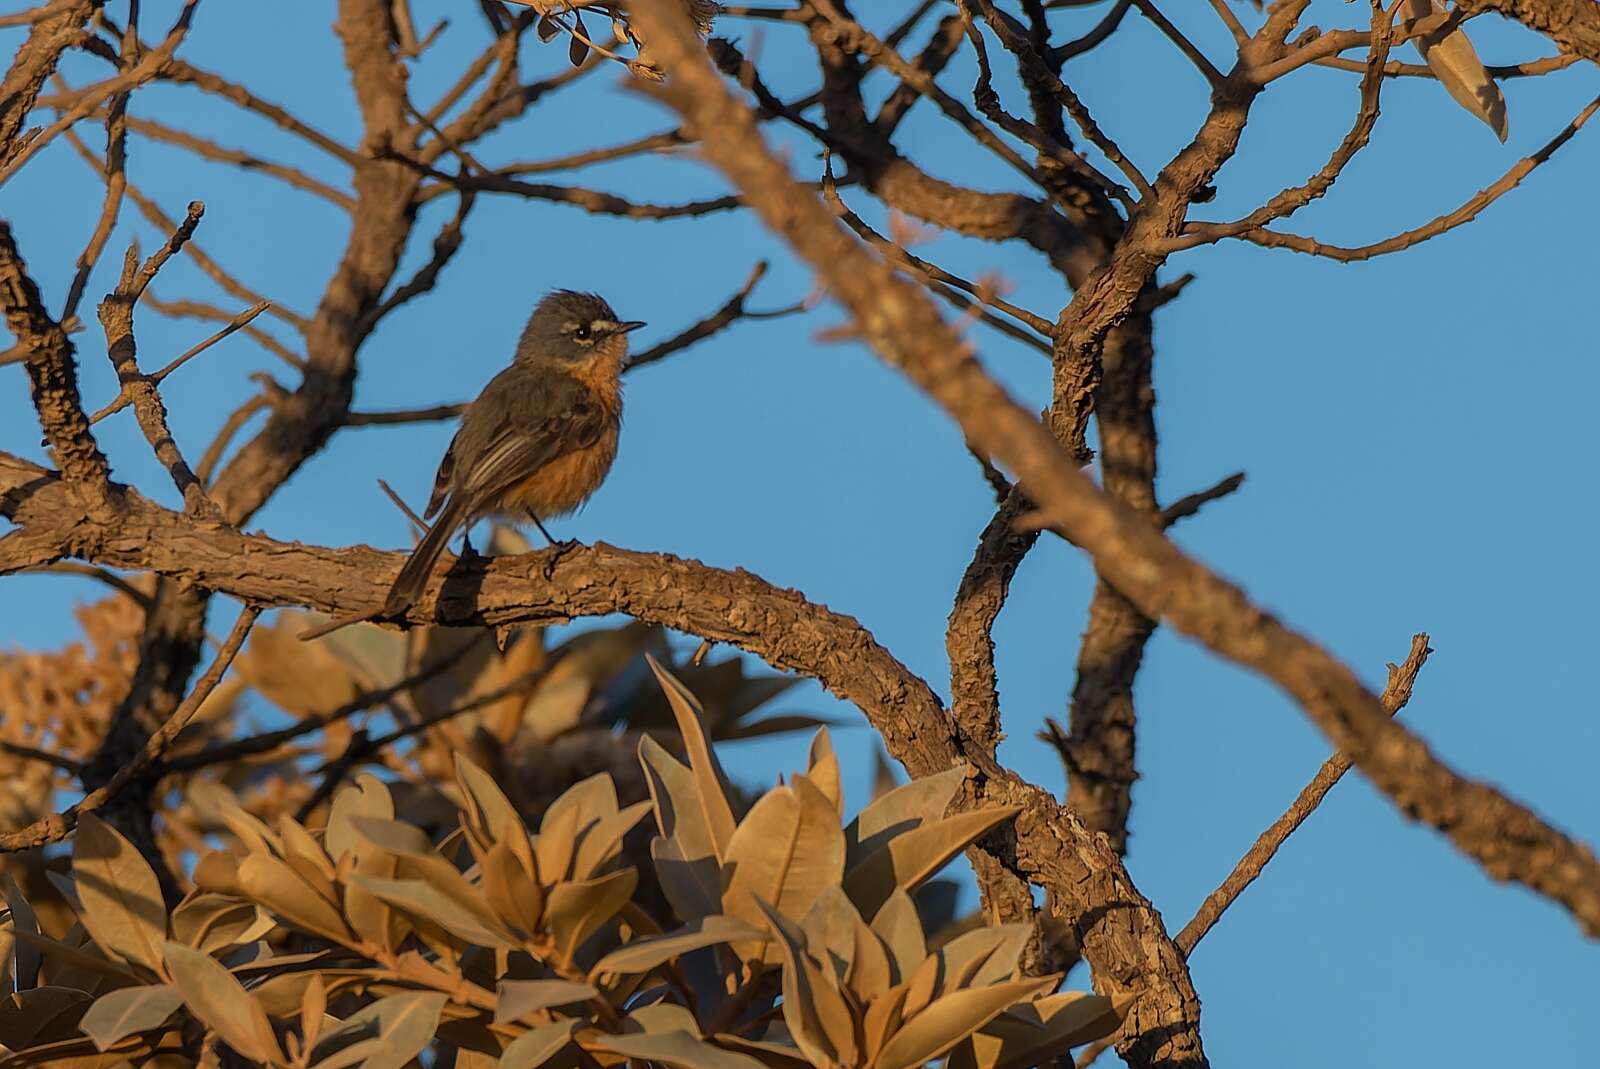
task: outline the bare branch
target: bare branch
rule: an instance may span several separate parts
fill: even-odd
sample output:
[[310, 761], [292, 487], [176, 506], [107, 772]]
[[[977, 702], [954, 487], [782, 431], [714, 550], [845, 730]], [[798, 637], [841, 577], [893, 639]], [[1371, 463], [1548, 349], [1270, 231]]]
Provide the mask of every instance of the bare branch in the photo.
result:
[[654, 363], [685, 349], [715, 334], [741, 320], [752, 319], [771, 319], [803, 311], [807, 307], [804, 302], [765, 312], [752, 312], [745, 307], [746, 301], [767, 270], [767, 261], [757, 263], [740, 289], [717, 311], [668, 339], [638, 354], [630, 359], [625, 370], [631, 370]]
[[127, 93], [155, 78], [170, 60], [173, 53], [186, 35], [198, 0], [187, 0], [174, 26], [160, 46], [144, 54], [136, 64], [117, 76], [88, 89], [79, 101], [63, 112], [57, 120], [8, 157], [0, 167], [0, 184], [7, 180], [42, 148], [57, 136], [89, 115], [109, 98]]
[[1183, 497], [1162, 509], [1160, 515], [1160, 523], [1163, 528], [1169, 527], [1183, 519], [1196, 514], [1204, 505], [1233, 493], [1245, 482], [1245, 472], [1239, 472], [1231, 475], [1209, 488]]
[[60, 841], [70, 835], [82, 815], [101, 809], [156, 761], [186, 727], [222, 678], [248, 635], [260, 610], [247, 605], [242, 611], [211, 665], [169, 719], [148, 738], [139, 754], [124, 766], [104, 785], [88, 793], [81, 801], [64, 811], [44, 817], [22, 829], [0, 834], [0, 853], [14, 852]]
[[[657, 2], [637, 11], [671, 76], [661, 91], [701, 131], [706, 154], [750, 200], [753, 208], [821, 274], [837, 297], [848, 304], [865, 339], [949, 410], [973, 444], [1006, 462], [1058, 531], [1091, 553], [1102, 575], [1152, 619], [1163, 619], [1224, 656], [1274, 679], [1300, 702], [1306, 712], [1404, 812], [1437, 828], [1497, 878], [1517, 880], [1566, 907], [1591, 935], [1600, 936], [1600, 859], [1491, 787], [1465, 779], [1438, 761], [1417, 738], [1389, 718], [1352, 672], [1322, 649], [1251, 604], [1243, 593], [1179, 552], [1150, 522], [1108, 501], [1066, 458], [1048, 431], [1006, 396], [921, 295], [853, 241], [766, 150], [751, 115], [724, 90], [690, 31]], [[1207, 181], [1235, 146], [1252, 91], [1239, 85], [1237, 98], [1219, 91], [1212, 115], [1192, 146], [1167, 167], [1162, 182], [1179, 186]], [[1269, 15], [1264, 40], [1292, 26], [1304, 4], [1289, 4]], [[1085, 941], [1091, 960], [1102, 950]]]
[[[156, 372], [145, 377], [151, 386], [158, 386], [168, 376], [193, 358], [245, 326], [268, 308], [267, 302], [262, 302], [238, 314], [221, 329], [189, 349]], [[90, 423], [94, 424], [127, 407], [132, 401], [132, 395], [124, 388], [116, 400], [99, 410], [90, 417]]]
[[107, 352], [121, 384], [118, 401], [132, 405], [140, 427], [155, 454], [184, 498], [187, 513], [210, 522], [221, 521], [221, 512], [185, 460], [171, 434], [166, 411], [154, 377], [143, 373], [138, 366], [132, 315], [141, 296], [160, 268], [184, 246], [201, 220], [205, 207], [197, 201], [191, 203], [184, 221], [142, 266], [138, 265], [136, 250], [130, 246], [118, 287], [99, 304], [98, 312], [107, 343]]
[[30, 379], [34, 407], [63, 474], [86, 499], [93, 514], [103, 518], [114, 514], [117, 507], [109, 484], [110, 466], [99, 448], [83, 410], [77, 382], [74, 348], [66, 332], [45, 310], [41, 296], [20, 255], [8, 223], [0, 219], [0, 303], [8, 326], [23, 353]]
[[[1289, 836], [1303, 824], [1353, 764], [1343, 752], [1336, 752], [1323, 765], [1282, 816], [1258, 838], [1217, 890], [1212, 893], [1175, 939], [1185, 955], [1189, 955], [1237, 898], [1260, 874]], [[1428, 645], [1429, 637], [1425, 632], [1414, 635], [1409, 653], [1402, 665], [1388, 664], [1388, 682], [1380, 700], [1385, 711], [1392, 717], [1408, 704], [1417, 675], [1432, 652]]]
[[1200, 49], [1160, 12], [1152, 0], [1133, 0], [1141, 13], [1163, 33], [1197, 68], [1210, 86], [1214, 88], [1223, 81], [1224, 75], [1209, 60]]
[[1361, 261], [1410, 248], [1470, 222], [1495, 201], [1517, 187], [1532, 171], [1551, 157], [1586, 124], [1600, 106], [1600, 96], [1593, 100], [1559, 133], [1536, 152], [1520, 160], [1497, 181], [1477, 193], [1456, 209], [1421, 226], [1364, 246], [1348, 247], [1327, 244], [1315, 238], [1260, 228], [1235, 233], [1230, 230], [1231, 224], [1194, 223], [1185, 228], [1183, 235], [1164, 243], [1166, 249], [1176, 251], [1214, 242], [1225, 237], [1237, 237], [1268, 248], [1283, 248], [1345, 262]]

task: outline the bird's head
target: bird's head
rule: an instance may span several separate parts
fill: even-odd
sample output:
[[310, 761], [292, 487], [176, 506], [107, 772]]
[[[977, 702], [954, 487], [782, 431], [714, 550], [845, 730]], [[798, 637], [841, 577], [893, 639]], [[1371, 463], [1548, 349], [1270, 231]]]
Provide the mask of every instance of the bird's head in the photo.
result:
[[627, 334], [645, 325], [642, 321], [621, 321], [609, 304], [598, 295], [567, 290], [557, 290], [543, 297], [532, 314], [518, 343], [517, 362], [569, 365], [577, 369], [613, 365], [619, 368], [627, 350]]

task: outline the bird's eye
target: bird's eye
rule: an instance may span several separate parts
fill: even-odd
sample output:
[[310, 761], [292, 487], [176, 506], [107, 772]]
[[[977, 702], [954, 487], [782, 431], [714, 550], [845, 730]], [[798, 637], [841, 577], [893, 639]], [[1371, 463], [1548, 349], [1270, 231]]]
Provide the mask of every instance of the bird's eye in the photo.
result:
[[585, 324], [578, 326], [574, 331], [575, 337], [579, 340], [589, 340], [591, 336], [591, 329], [589, 325]]

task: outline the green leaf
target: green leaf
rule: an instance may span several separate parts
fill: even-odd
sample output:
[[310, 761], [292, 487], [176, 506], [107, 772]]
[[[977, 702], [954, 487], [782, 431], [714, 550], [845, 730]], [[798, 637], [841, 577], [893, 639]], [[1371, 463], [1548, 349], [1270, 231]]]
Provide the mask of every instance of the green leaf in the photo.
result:
[[[1413, 38], [1412, 42], [1434, 75], [1456, 102], [1491, 128], [1502, 143], [1507, 139], [1508, 121], [1506, 102], [1498, 84], [1485, 69], [1464, 29], [1457, 25], [1448, 32], [1435, 31]], [[1418, 19], [1445, 10], [1436, 0], [1406, 0], [1405, 14], [1408, 19]]]
[[553, 813], [548, 811], [533, 845], [538, 875], [548, 885], [552, 885], [568, 878], [576, 849], [578, 825], [581, 815], [577, 808], [569, 806]]
[[915, 1069], [937, 1058], [1012, 1005], [1053, 986], [1056, 976], [1008, 982], [987, 987], [955, 991], [935, 1000], [920, 1013], [906, 1021], [884, 1045], [877, 1058], [874, 1069]]
[[262, 1008], [227, 969], [208, 955], [169, 941], [163, 949], [166, 963], [175, 984], [195, 1017], [241, 1055], [258, 1062], [280, 1064], [284, 1061], [271, 1026]]
[[570, 962], [583, 942], [614, 916], [630, 899], [637, 885], [638, 875], [636, 869], [626, 868], [593, 880], [563, 883], [551, 889], [546, 914], [546, 928], [555, 939], [557, 951], [563, 961]]
[[227, 895], [201, 892], [189, 895], [172, 914], [170, 922], [173, 940], [209, 954], [250, 940], [260, 925], [262, 913], [254, 903]]
[[855, 1023], [851, 1012], [830, 971], [822, 968], [807, 950], [804, 935], [799, 928], [765, 903], [758, 900], [758, 904], [769, 923], [783, 954], [782, 990], [782, 1013], [791, 1038], [815, 1065], [852, 1065], [856, 1062]]
[[1081, 992], [1064, 992], [1013, 1005], [952, 1050], [946, 1069], [1026, 1069], [1030, 1066], [1049, 1063], [1073, 1047], [1093, 1041], [1115, 1032], [1130, 1001], [1119, 1007], [1109, 998]]
[[353, 885], [408, 913], [416, 920], [435, 925], [469, 944], [487, 948], [510, 950], [520, 949], [520, 942], [497, 921], [490, 917], [486, 905], [480, 915], [428, 882], [416, 879], [388, 879], [355, 874], [352, 878]]
[[620, 854], [622, 840], [651, 808], [650, 802], [641, 802], [602, 818], [581, 833], [572, 867], [572, 878], [588, 879]]
[[960, 813], [932, 823], [927, 823], [892, 838], [845, 873], [844, 887], [863, 914], [874, 913], [895, 889], [911, 891], [937, 872], [975, 840], [1021, 811], [1018, 806], [999, 806]]
[[[47, 985], [16, 992], [0, 999], [0, 1043], [15, 1051], [78, 1037], [79, 1021], [93, 1001], [92, 996], [82, 991], [62, 986]], [[18, 1059], [8, 1056], [7, 1065]]]
[[386, 786], [371, 773], [361, 773], [353, 784], [342, 787], [334, 796], [324, 836], [326, 850], [336, 864], [346, 852], [358, 851], [362, 842], [351, 823], [351, 817], [362, 816], [391, 821], [395, 813], [392, 798]]
[[651, 656], [647, 655], [647, 661], [671, 704], [693, 772], [712, 845], [718, 858], [723, 858], [735, 828], [735, 820], [728, 798], [729, 791], [728, 782], [705, 729], [704, 715], [696, 698]]
[[192, 780], [187, 790], [188, 798], [198, 814], [207, 819], [220, 822], [251, 852], [282, 854], [283, 846], [280, 837], [258, 818], [244, 810], [231, 790], [217, 780]]
[[175, 986], [163, 984], [116, 989], [96, 999], [79, 1022], [80, 1031], [91, 1039], [97, 1050], [104, 1052], [124, 1037], [158, 1027], [183, 1003], [183, 996]]
[[746, 1055], [727, 1050], [700, 1039], [685, 1031], [639, 1033], [615, 1036], [602, 1034], [585, 1042], [586, 1049], [601, 1050], [641, 1062], [649, 1061], [679, 1069], [765, 1069], [762, 1063]]
[[845, 829], [847, 848], [847, 869], [851, 869], [887, 844], [889, 840], [921, 825], [941, 819], [968, 773], [964, 766], [957, 766], [940, 773], [915, 780], [886, 792], [865, 807]]
[[250, 854], [239, 865], [239, 882], [244, 893], [290, 925], [335, 942], [347, 941], [350, 934], [339, 909], [320, 894], [293, 868], [285, 862], [265, 854]]
[[377, 1038], [382, 1047], [381, 1052], [367, 1058], [363, 1063], [363, 1069], [402, 1069], [432, 1041], [437, 1030], [441, 1013], [450, 996], [437, 992], [412, 992], [383, 998], [358, 1012], [374, 1015], [379, 1023]]
[[14, 990], [25, 990], [35, 986], [42, 959], [38, 947], [23, 937], [31, 935], [42, 938], [36, 915], [21, 889], [9, 872], [0, 873], [0, 888], [10, 915], [10, 927], [16, 942], [12, 958], [13, 970], [12, 977]]
[[740, 940], [766, 940], [766, 933], [736, 918], [719, 915], [713, 915], [692, 921], [683, 927], [659, 936], [636, 940], [604, 956], [591, 970], [590, 975], [596, 977], [607, 974], [634, 975], [646, 973], [662, 963], [703, 947]]
[[137, 850], [128, 840], [90, 812], [80, 818], [74, 842], [72, 867], [75, 885], [85, 908], [80, 920], [101, 948], [159, 974], [162, 970], [161, 946], [166, 936], [167, 911], [156, 875]]
[[340, 1069], [359, 1064], [365, 1069], [402, 1069], [433, 1040], [438, 1030], [441, 1012], [448, 1001], [447, 994], [436, 992], [407, 992], [380, 999], [365, 1006], [334, 1026], [314, 1047], [313, 1059], [318, 1069]]
[[927, 956], [926, 941], [915, 905], [907, 893], [897, 889], [879, 910], [871, 923], [871, 929], [882, 941], [888, 951], [894, 970], [895, 983], [905, 983]]
[[533, 1029], [520, 1036], [506, 1047], [499, 1060], [499, 1069], [536, 1069], [569, 1044], [576, 1029], [585, 1022], [578, 1019], [564, 1019]]
[[491, 842], [503, 841], [520, 834], [526, 840], [527, 830], [515, 808], [491, 776], [458, 752], [455, 756], [457, 781], [468, 804], [469, 813]]
[[497, 987], [497, 1001], [494, 1019], [495, 1024], [504, 1024], [516, 1021], [538, 1011], [585, 1001], [598, 996], [598, 991], [589, 984], [553, 979], [536, 980], [502, 980]]
[[826, 727], [822, 727], [815, 733], [810, 746], [807, 777], [832, 803], [837, 817], [841, 819], [844, 809], [839, 763]]
[[481, 885], [484, 897], [490, 908], [509, 925], [529, 935], [539, 932], [545, 897], [543, 889], [530, 875], [504, 840], [493, 845], [480, 861]]
[[679, 918], [690, 922], [702, 918], [721, 914], [721, 889], [717, 861], [709, 854], [689, 858], [683, 855], [681, 843], [675, 839], [657, 837], [652, 840], [650, 847], [653, 866], [664, 895]]
[[[825, 888], [838, 885], [844, 870], [845, 841], [833, 803], [804, 776], [795, 775], [791, 786], [776, 787], [760, 798], [735, 831], [724, 855], [725, 888], [722, 896], [724, 913], [759, 925], [764, 915], [756, 900], [772, 904], [783, 916], [798, 922]], [[733, 948], [744, 960], [763, 952], [759, 944], [740, 943]], [[780, 954], [778, 947], [768, 947], [767, 960], [777, 962]]]

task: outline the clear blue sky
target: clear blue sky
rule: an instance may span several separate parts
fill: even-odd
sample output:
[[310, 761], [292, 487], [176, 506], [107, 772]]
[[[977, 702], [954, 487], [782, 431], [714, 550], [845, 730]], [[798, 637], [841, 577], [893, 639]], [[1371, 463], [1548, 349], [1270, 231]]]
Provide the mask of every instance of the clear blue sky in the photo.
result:
[[[1403, 717], [1448, 762], [1497, 785], [1588, 842], [1600, 841], [1599, 731], [1590, 665], [1595, 582], [1592, 405], [1600, 386], [1592, 328], [1600, 217], [1593, 195], [1600, 145], [1588, 131], [1474, 224], [1407, 253], [1352, 267], [1232, 244], [1183, 254], [1166, 269], [1199, 277], [1157, 322], [1161, 492], [1168, 501], [1244, 468], [1247, 486], [1175, 533], [1200, 558], [1345, 658], [1376, 688], [1415, 630], [1429, 630], [1436, 650]], [[743, 566], [853, 615], [943, 692], [943, 628], [954, 587], [993, 503], [950, 422], [860, 347], [815, 339], [841, 315], [826, 304], [803, 319], [745, 324], [630, 380], [622, 455], [606, 488], [561, 534]], [[1434, 832], [1413, 826], [1352, 774], [1193, 956], [1208, 1052], [1217, 1066], [1588, 1064], [1600, 952], [1562, 912], [1522, 890], [1494, 885]], [[433, 294], [391, 318], [363, 350], [359, 407], [413, 406], [469, 398], [506, 359], [531, 302], [551, 286], [600, 289], [625, 317], [649, 320], [646, 344], [720, 305], [762, 256], [775, 260], [754, 304], [771, 307], [803, 297], [811, 281], [747, 215], [677, 223], [626, 223], [560, 206], [489, 197], [468, 221], [468, 242]], [[1326, 757], [1330, 747], [1280, 692], [1162, 630], [1139, 677], [1139, 763], [1129, 867], [1175, 931]], [[1449, 210], [1551, 136], [1600, 88], [1585, 67], [1507, 85], [1512, 133], [1505, 147], [1428, 81], [1392, 82], [1372, 146], [1294, 226], [1342, 244], [1372, 240]], [[176, 216], [191, 197], [209, 205], [197, 241], [244, 280], [294, 309], [310, 312], [345, 238], [339, 211], [284, 186], [135, 138], [129, 174]], [[1046, 715], [1062, 716], [1092, 576], [1082, 555], [1048, 539], [1027, 560], [998, 629], [1008, 760], [1032, 781], [1059, 790], [1060, 766], [1032, 737]], [[349, 430], [297, 476], [253, 523], [277, 538], [399, 547], [408, 536], [374, 479], [420, 497], [451, 430], [438, 426]], [[248, 5], [206, 2], [184, 52], [352, 142], [358, 129], [326, 5]], [[1070, 80], [1127, 151], [1151, 172], [1188, 138], [1206, 106], [1202, 81], [1136, 14], [1111, 45], [1069, 67]], [[1355, 76], [1310, 69], [1265, 96], [1204, 217], [1232, 218], [1317, 169], [1354, 114]], [[0, 192], [34, 273], [57, 308], [101, 196], [98, 178], [59, 142]], [[605, 73], [482, 146], [486, 161], [546, 157], [668, 126], [671, 120]], [[137, 94], [131, 111], [297, 164], [341, 186], [344, 168], [262, 122], [191, 89], [156, 85]], [[177, 439], [196, 458], [254, 370], [286, 371], [239, 337], [177, 374], [165, 390]], [[0, 643], [39, 648], [73, 636], [72, 604], [100, 592], [57, 577], [0, 581]], [[968, 276], [996, 270], [1015, 286], [1013, 299], [1053, 319], [1067, 294], [1031, 252], [941, 237], [918, 252]], [[943, 176], [996, 190], [1012, 182], [923, 104], [901, 130], [900, 146]], [[691, 159], [603, 167], [576, 181], [659, 203], [718, 192], [721, 180]], [[472, 3], [416, 3], [422, 25], [451, 8], [454, 22], [411, 79], [413, 98], [427, 102], [485, 39]], [[99, 428], [119, 477], [170, 501], [174, 497], [127, 413]], [[1036, 353], [980, 333], [984, 359], [1030, 405], [1048, 399], [1049, 369]], [[0, 448], [40, 456], [21, 368], [0, 368]], [[760, 62], [780, 92], [811, 87], [796, 29], [766, 27]], [[211, 329], [142, 314], [138, 339], [147, 367], [178, 353]], [[1541, 40], [1485, 17], [1471, 30], [1489, 63], [1549, 54]], [[747, 745], [731, 768], [764, 781], [799, 759], [792, 741]], [[1232, 52], [1205, 4], [1164, 4], [1223, 65]], [[181, 260], [160, 275], [157, 293], [236, 305]], [[116, 389], [93, 332], [79, 336], [86, 396], [98, 406]], [[862, 726], [839, 737], [857, 801], [866, 793], [873, 736]], [[1318, 0], [1308, 24], [1361, 26], [1366, 6]], [[451, 204], [443, 197], [428, 209], [408, 258], [418, 263]], [[788, 698], [789, 707], [851, 715], [811, 685]], [[566, 48], [532, 46], [525, 70], [559, 70]], [[129, 209], [111, 249], [155, 236]], [[958, 60], [944, 84], [965, 97], [974, 71]], [[80, 57], [65, 67], [77, 84], [105, 73]], [[1104, 8], [1055, 15], [1064, 36]], [[815, 175], [814, 153], [789, 138], [796, 169]], [[146, 26], [164, 26], [175, 4], [146, 3]], [[89, 287], [90, 302], [111, 286], [112, 254]], [[727, 19], [720, 31], [755, 46], [750, 26]]]

